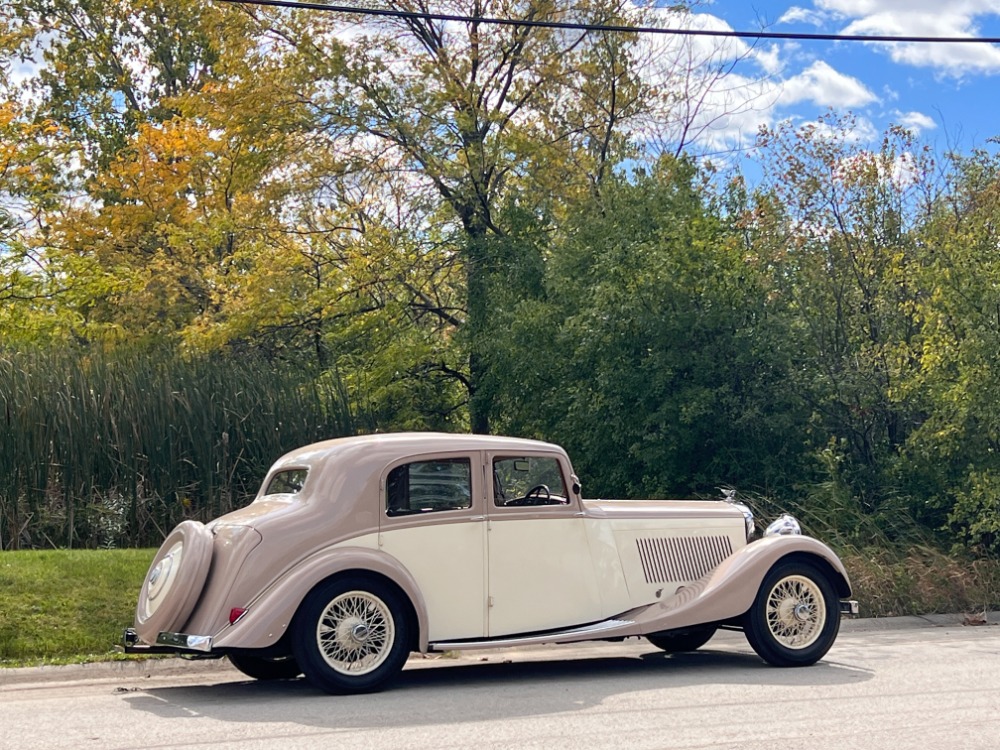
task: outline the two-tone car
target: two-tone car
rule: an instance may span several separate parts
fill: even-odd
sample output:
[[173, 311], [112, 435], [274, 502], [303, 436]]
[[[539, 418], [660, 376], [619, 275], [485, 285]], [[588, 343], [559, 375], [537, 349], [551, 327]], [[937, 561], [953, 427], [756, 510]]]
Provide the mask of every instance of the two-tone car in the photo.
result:
[[402, 669], [410, 653], [643, 637], [667, 652], [691, 651], [703, 646], [719, 628], [741, 629], [762, 659], [777, 666], [808, 666], [825, 656], [837, 636], [841, 614], [857, 612], [845, 566], [827, 545], [800, 533], [797, 522], [785, 516], [757, 538], [750, 509], [731, 498], [705, 501], [585, 499], [567, 453], [555, 444], [523, 439], [473, 435], [403, 433], [345, 438], [309, 445], [284, 455], [270, 468], [254, 501], [205, 525], [189, 519], [176, 527], [157, 551], [139, 595], [134, 626], [125, 632], [127, 652], [174, 652], [191, 657], [228, 657], [244, 674], [263, 680], [301, 675], [331, 694], [379, 690]]

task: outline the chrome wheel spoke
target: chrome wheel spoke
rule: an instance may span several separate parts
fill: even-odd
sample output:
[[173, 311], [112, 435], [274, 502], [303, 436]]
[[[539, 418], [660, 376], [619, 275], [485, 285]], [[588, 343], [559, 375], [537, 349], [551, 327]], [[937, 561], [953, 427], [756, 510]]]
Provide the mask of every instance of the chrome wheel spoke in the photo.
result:
[[364, 674], [378, 668], [388, 656], [394, 643], [395, 629], [390, 610], [382, 600], [373, 594], [363, 591], [351, 591], [342, 594], [329, 603], [319, 619], [316, 631], [317, 641], [324, 659], [335, 671], [347, 674]]
[[772, 589], [767, 600], [765, 613], [767, 625], [775, 639], [784, 646], [793, 649], [803, 649], [813, 644], [820, 636], [827, 617], [826, 607], [820, 587], [809, 578], [795, 575], [779, 580]]

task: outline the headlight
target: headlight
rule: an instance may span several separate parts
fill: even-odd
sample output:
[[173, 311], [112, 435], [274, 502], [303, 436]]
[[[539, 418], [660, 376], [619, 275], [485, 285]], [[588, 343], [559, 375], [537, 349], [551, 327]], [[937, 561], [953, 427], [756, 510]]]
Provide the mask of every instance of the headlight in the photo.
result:
[[799, 522], [791, 515], [785, 514], [769, 524], [764, 533], [764, 537], [780, 535], [801, 535], [801, 530]]

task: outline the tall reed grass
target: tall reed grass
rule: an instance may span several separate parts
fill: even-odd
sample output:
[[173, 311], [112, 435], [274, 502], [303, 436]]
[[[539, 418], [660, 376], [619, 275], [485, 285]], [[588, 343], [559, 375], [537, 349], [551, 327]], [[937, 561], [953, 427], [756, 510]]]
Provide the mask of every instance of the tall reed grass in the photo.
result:
[[352, 428], [348, 406], [338, 379], [328, 374], [317, 377], [293, 368], [249, 358], [218, 357], [184, 360], [169, 355], [42, 352], [0, 353], [0, 549], [55, 547], [156, 546], [170, 528], [184, 518], [209, 519], [247, 502], [273, 460], [291, 448], [317, 440], [350, 434]]

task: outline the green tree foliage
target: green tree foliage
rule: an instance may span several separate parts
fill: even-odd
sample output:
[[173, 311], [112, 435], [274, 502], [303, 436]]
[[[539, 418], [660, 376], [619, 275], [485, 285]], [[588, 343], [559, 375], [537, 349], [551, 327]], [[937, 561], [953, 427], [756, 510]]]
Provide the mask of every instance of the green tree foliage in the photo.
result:
[[[458, 316], [436, 304], [425, 306], [425, 313], [438, 314], [445, 325], [465, 348], [469, 363], [460, 370], [447, 366], [438, 372], [453, 372], [468, 391], [471, 429], [487, 432], [489, 403], [478, 390], [485, 373], [486, 331], [493, 306], [487, 275], [499, 260], [491, 255], [510, 231], [500, 210], [515, 194], [527, 210], [544, 211], [547, 203], [589, 190], [621, 155], [623, 143], [618, 126], [642, 107], [641, 87], [634, 73], [627, 37], [563, 32], [538, 26], [499, 26], [478, 22], [450, 23], [410, 17], [360, 23], [349, 43], [317, 44], [317, 37], [343, 38], [339, 19], [294, 16], [274, 21], [280, 38], [290, 46], [289, 56], [309, 61], [303, 67], [326, 81], [309, 97], [322, 133], [331, 138], [343, 133], [368, 139], [366, 158], [377, 152], [376, 167], [411, 180], [411, 190], [438, 206], [434, 220], [452, 225], [435, 249], [439, 268], [457, 261], [462, 271], [463, 312]], [[434, 5], [434, 10], [478, 19], [489, 16], [536, 21], [620, 22], [630, 4], [609, 0], [563, 8], [544, 0], [457, 0]], [[394, 2], [404, 11], [428, 11], [425, 2]]]
[[597, 200], [583, 206], [566, 221], [565, 238], [545, 249], [546, 274], [542, 293], [523, 281], [500, 325], [511, 328], [509, 337], [496, 330], [489, 370], [497, 388], [495, 421], [508, 431], [550, 437], [568, 445], [585, 476], [596, 478], [587, 491], [644, 496], [668, 493], [712, 493], [725, 481], [764, 491], [790, 483], [802, 464], [804, 444], [800, 411], [783, 387], [788, 375], [785, 317], [769, 303], [767, 269], [749, 255], [734, 227], [706, 197], [696, 169], [687, 161], [663, 158], [653, 171], [608, 181]]
[[921, 422], [906, 447], [904, 469], [911, 493], [920, 500], [918, 507], [922, 520], [935, 526], [946, 525], [962, 543], [995, 553], [1000, 550], [1000, 383], [1000, 267], [996, 253], [1000, 212], [1000, 158], [979, 150], [969, 156], [952, 158], [948, 189], [939, 196], [920, 237], [927, 256], [921, 280], [921, 295], [915, 309], [921, 323], [921, 335], [915, 349], [919, 364], [912, 373], [908, 388], [921, 406]]
[[[38, 64], [37, 75], [28, 82], [35, 116], [53, 119], [79, 136], [84, 164], [93, 170], [108, 165], [143, 123], [169, 120], [175, 113], [170, 104], [172, 97], [199, 89], [217, 76], [216, 64], [226, 46], [243, 52], [247, 41], [240, 28], [241, 14], [234, 10], [189, 0], [163, 3], [152, 0], [10, 0], [5, 10], [8, 54]], [[220, 34], [218, 30], [224, 19], [230, 33]]]
[[887, 133], [879, 151], [869, 151], [853, 140], [854, 120], [830, 116], [796, 130], [790, 123], [762, 134], [767, 193], [760, 195], [754, 220], [754, 246], [771, 265], [776, 290], [792, 313], [795, 357], [791, 385], [810, 408], [816, 448], [830, 452], [824, 464], [834, 468], [868, 512], [878, 509], [895, 495], [891, 480], [896, 457], [920, 418], [907, 398], [906, 382], [919, 361], [916, 349], [921, 330], [920, 306], [926, 252], [918, 237], [932, 192], [933, 166], [926, 151], [917, 148], [905, 131], [893, 130]]

